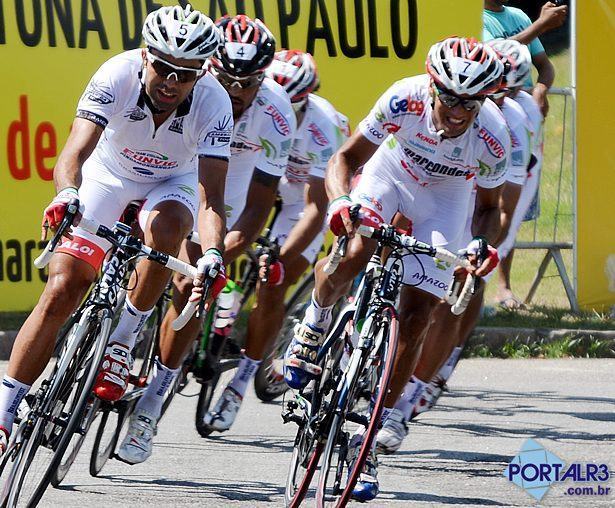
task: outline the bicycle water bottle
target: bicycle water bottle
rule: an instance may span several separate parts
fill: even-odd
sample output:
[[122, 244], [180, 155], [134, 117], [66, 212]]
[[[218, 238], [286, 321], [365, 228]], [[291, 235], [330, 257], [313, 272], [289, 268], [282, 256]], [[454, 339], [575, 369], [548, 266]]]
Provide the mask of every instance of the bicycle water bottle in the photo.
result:
[[230, 279], [224, 288], [218, 296], [216, 313], [213, 325], [215, 332], [225, 336], [229, 334], [238, 315], [240, 309], [243, 290], [240, 286]]

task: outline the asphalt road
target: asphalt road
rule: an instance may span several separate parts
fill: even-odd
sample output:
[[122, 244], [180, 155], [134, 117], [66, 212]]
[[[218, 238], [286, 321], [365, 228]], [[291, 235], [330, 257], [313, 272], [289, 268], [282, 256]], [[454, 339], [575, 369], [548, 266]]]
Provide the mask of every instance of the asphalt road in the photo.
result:
[[[607, 463], [615, 471], [615, 360], [476, 360], [462, 361], [437, 409], [423, 415], [411, 425], [409, 437], [398, 454], [382, 458], [380, 467], [381, 495], [369, 506], [477, 506], [534, 506], [535, 500], [503, 476], [504, 469], [528, 438], [533, 438], [565, 462], [588, 462]], [[159, 428], [154, 453], [148, 462], [134, 467], [112, 460], [98, 479], [88, 475], [89, 441], [60, 489], [49, 488], [40, 505], [69, 507], [222, 506], [282, 506], [284, 483], [295, 429], [293, 424], [282, 425], [279, 404], [261, 404], [250, 390], [233, 430], [211, 439], [200, 439], [193, 426], [196, 397], [177, 397]], [[574, 497], [566, 494], [566, 489], [575, 483], [554, 484], [541, 503], [547, 506], [615, 506], [615, 495]], [[186, 394], [195, 394], [197, 385], [193, 384], [186, 388]], [[615, 481], [605, 484], [615, 491]], [[6, 361], [0, 367], [4, 372]]]

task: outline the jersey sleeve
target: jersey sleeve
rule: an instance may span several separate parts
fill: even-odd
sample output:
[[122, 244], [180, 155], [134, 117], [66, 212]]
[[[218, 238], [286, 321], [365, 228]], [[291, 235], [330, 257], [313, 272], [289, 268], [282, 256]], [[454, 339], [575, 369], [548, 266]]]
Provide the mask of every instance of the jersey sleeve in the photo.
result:
[[258, 140], [261, 147], [260, 154], [256, 162], [255, 167], [260, 170], [271, 175], [280, 177], [285, 173], [292, 142], [296, 129], [296, 119], [289, 102], [288, 105], [268, 102], [261, 113], [262, 119], [262, 126], [259, 132]]
[[234, 125], [231, 104], [229, 97], [225, 95], [218, 102], [215, 107], [211, 107], [212, 114], [209, 117], [200, 130], [197, 146], [197, 153], [199, 157], [212, 157], [230, 160], [230, 147]]
[[526, 123], [521, 121], [510, 127], [511, 147], [507, 170], [507, 181], [519, 185], [523, 185], [527, 177], [527, 170], [531, 155], [531, 134]]
[[424, 104], [420, 97], [414, 96], [405, 79], [393, 84], [378, 100], [368, 115], [359, 124], [358, 129], [368, 140], [377, 145], [382, 144], [389, 134], [396, 133], [409, 124], [411, 116], [417, 118], [423, 114]]
[[479, 168], [476, 177], [478, 186], [485, 188], [494, 188], [503, 184], [507, 179], [508, 160], [511, 154], [511, 141], [510, 132], [507, 127], [504, 118], [500, 115], [497, 121], [490, 122], [486, 125], [481, 125], [478, 131], [478, 141], [480, 148], [477, 162]]
[[310, 175], [320, 178], [324, 178], [327, 165], [330, 158], [339, 146], [340, 127], [332, 122], [328, 120], [326, 121], [317, 123], [313, 122], [308, 126], [308, 130], [311, 137], [308, 154], [311, 161]]
[[119, 90], [122, 78], [120, 73], [121, 67], [116, 60], [111, 60], [104, 63], [93, 76], [87, 86], [78, 103], [76, 117], [86, 119], [104, 128], [106, 127], [116, 110]]

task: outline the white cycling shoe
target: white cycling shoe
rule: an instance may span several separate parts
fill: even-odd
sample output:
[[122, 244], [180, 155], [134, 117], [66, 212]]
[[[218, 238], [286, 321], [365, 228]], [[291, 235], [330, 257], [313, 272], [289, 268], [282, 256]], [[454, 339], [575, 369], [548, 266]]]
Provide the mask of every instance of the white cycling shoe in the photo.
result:
[[408, 432], [407, 424], [401, 411], [397, 409], [392, 409], [388, 417], [376, 437], [378, 453], [389, 454], [395, 453], [400, 447]]
[[431, 410], [436, 403], [443, 392], [446, 388], [446, 381], [437, 374], [426, 387], [423, 395], [420, 400], [416, 405], [411, 419], [422, 413]]
[[229, 386], [227, 386], [222, 393], [213, 410], [208, 412], [203, 419], [203, 423], [209, 428], [219, 432], [223, 432], [229, 430], [233, 424], [242, 402], [243, 398], [239, 393]]
[[130, 464], [136, 464], [141, 463], [148, 459], [152, 453], [153, 445], [153, 438], [156, 434], [157, 419], [151, 414], [144, 410], [136, 410], [130, 418], [129, 428], [117, 454], [121, 460]]

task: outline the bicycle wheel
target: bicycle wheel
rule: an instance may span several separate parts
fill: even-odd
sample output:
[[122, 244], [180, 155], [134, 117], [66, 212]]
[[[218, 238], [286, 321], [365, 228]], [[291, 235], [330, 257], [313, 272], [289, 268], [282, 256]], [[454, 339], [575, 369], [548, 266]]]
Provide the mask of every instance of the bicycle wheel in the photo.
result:
[[[344, 375], [345, 379], [341, 386], [340, 402], [331, 426], [323, 455], [317, 493], [317, 507], [326, 506], [327, 499], [333, 501], [340, 495], [335, 506], [342, 507], [347, 504], [370, 451], [380, 424], [381, 416], [392, 373], [393, 364], [397, 348], [398, 330], [398, 320], [395, 309], [387, 307], [376, 317], [369, 318], [371, 322], [366, 323], [374, 345], [367, 356], [359, 350], [354, 351]], [[362, 442], [350, 472], [347, 464], [350, 439], [357, 432], [362, 434]]]
[[204, 423], [204, 418], [211, 406], [212, 402], [218, 400], [227, 384], [232, 380], [239, 364], [239, 358], [222, 359], [216, 367], [216, 371], [212, 376], [207, 379], [203, 379], [198, 399], [195, 419], [195, 423], [198, 433], [203, 437], [207, 437], [215, 430]]
[[272, 401], [287, 391], [288, 386], [284, 380], [282, 368], [284, 354], [293, 336], [295, 325], [301, 321], [310, 302], [311, 295], [314, 285], [314, 276], [313, 272], [299, 284], [286, 303], [286, 315], [281, 329], [270, 351], [262, 361], [255, 375], [254, 386], [257, 397], [264, 402]]
[[85, 409], [89, 401], [93, 401], [91, 392], [108, 339], [111, 323], [110, 313], [106, 308], [99, 311], [89, 308], [84, 311], [87, 321], [82, 318], [76, 327], [86, 328], [82, 339], [78, 341], [80, 333], [76, 333], [65, 353], [59, 360], [48, 386], [39, 391], [41, 404], [36, 403], [29, 415], [31, 430], [24, 441], [21, 459], [15, 463], [10, 476], [10, 488], [7, 502], [9, 506], [35, 506], [44, 493], [67, 448], [73, 439], [79, 423], [83, 421]]

